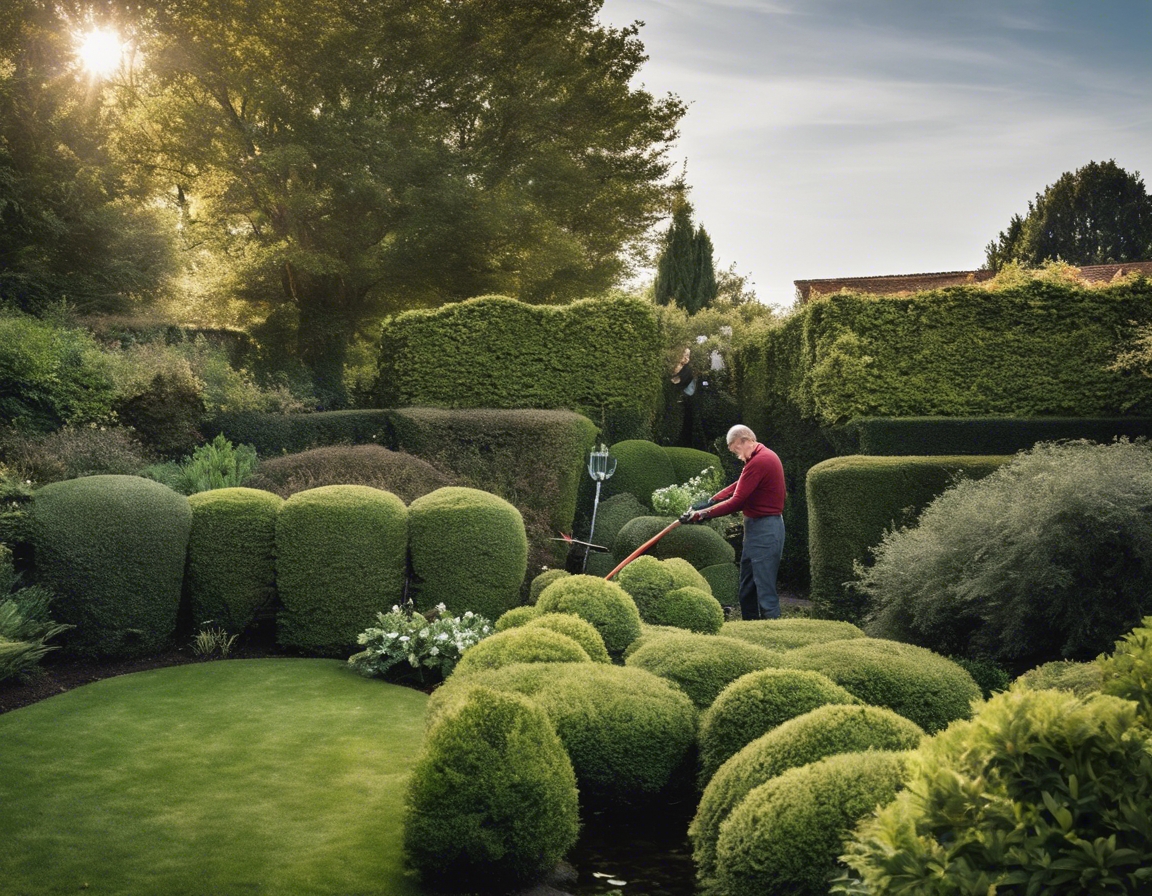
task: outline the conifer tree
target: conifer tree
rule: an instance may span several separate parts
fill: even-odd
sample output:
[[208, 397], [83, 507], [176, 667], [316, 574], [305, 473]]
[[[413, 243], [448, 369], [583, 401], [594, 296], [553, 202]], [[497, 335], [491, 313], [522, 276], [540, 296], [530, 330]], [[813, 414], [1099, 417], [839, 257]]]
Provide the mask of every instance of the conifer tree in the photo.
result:
[[712, 241], [702, 226], [694, 229], [692, 219], [692, 208], [681, 187], [674, 202], [672, 222], [665, 237], [662, 251], [658, 261], [655, 285], [655, 298], [658, 305], [674, 303], [685, 309], [691, 315], [711, 305], [719, 290], [715, 273]]

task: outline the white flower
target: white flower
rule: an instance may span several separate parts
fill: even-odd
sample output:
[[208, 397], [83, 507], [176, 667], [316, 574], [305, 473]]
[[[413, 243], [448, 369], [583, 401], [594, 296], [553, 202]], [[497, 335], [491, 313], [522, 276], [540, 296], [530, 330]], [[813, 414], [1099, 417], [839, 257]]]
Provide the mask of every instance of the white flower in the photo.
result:
[[472, 619], [474, 615], [474, 613], [470, 610], [465, 612], [463, 618], [466, 619]]
[[440, 632], [435, 638], [436, 641], [442, 641], [446, 640], [450, 637], [447, 632]]
[[434, 646], [429, 649], [429, 655], [435, 656], [439, 654], [439, 648]]
[[402, 642], [407, 642], [410, 640], [410, 636], [404, 635], [399, 637], [399, 641]]

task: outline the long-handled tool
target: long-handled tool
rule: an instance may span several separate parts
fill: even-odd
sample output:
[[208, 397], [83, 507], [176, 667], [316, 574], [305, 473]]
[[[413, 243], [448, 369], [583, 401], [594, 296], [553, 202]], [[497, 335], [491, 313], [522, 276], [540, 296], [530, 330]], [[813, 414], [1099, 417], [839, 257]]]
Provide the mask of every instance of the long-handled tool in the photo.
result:
[[624, 568], [658, 542], [668, 533], [682, 525], [692, 523], [691, 516], [693, 511], [705, 509], [715, 504], [710, 498], [694, 505], [676, 520], [656, 535], [647, 541], [629, 555], [609, 573], [605, 576], [605, 580], [610, 580]]

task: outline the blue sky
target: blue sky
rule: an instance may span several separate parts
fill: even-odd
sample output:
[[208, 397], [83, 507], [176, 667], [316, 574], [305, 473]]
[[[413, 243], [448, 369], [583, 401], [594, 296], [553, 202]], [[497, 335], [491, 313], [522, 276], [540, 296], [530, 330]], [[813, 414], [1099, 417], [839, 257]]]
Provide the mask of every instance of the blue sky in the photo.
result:
[[650, 57], [639, 79], [653, 94], [675, 93], [691, 104], [672, 158], [686, 166], [697, 216], [712, 236], [719, 264], [752, 276], [760, 300], [783, 308], [793, 303], [793, 279], [974, 269], [984, 261], [984, 248], [1031, 199], [1066, 171], [1108, 158], [1152, 184], [1152, 3], [1147, 0], [1023, 0], [605, 0], [600, 19], [618, 27], [642, 19], [641, 37]]

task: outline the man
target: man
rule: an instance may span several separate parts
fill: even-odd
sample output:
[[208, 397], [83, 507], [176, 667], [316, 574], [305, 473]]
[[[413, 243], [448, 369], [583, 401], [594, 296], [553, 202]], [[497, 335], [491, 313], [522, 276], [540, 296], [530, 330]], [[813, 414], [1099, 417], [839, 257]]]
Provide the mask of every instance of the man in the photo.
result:
[[780, 609], [776, 581], [785, 535], [782, 513], [786, 496], [786, 490], [782, 464], [777, 454], [759, 442], [751, 429], [743, 425], [735, 425], [727, 433], [727, 448], [745, 464], [738, 480], [712, 497], [707, 507], [692, 511], [688, 519], [693, 522], [743, 511], [745, 530], [742, 555], [739, 593], [742, 619], [779, 619]]

